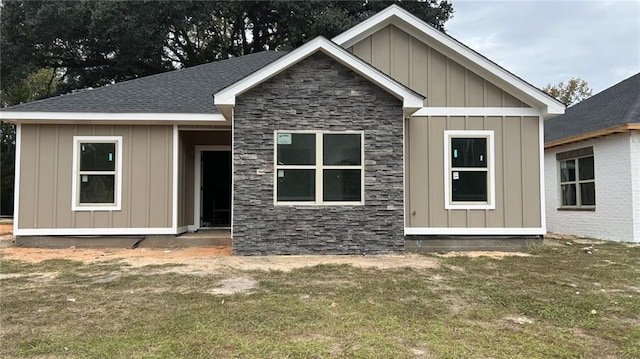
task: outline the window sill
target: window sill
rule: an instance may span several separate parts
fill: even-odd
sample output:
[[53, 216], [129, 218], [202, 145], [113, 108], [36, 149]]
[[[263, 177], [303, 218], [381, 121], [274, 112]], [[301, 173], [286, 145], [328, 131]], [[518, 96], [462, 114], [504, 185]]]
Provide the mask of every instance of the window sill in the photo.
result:
[[118, 206], [74, 206], [71, 210], [75, 212], [90, 211], [94, 212], [95, 211], [102, 211], [106, 212], [113, 211], [120, 211], [122, 207]]
[[593, 212], [597, 211], [595, 207], [560, 207], [556, 209], [558, 210], [556, 211], [578, 211]]
[[327, 207], [348, 206], [362, 206], [365, 204], [362, 202], [326, 202], [322, 203], [312, 202], [275, 202], [275, 207], [296, 207], [300, 206], [301, 207]]
[[495, 205], [487, 204], [446, 204], [445, 207], [446, 210], [495, 210]]

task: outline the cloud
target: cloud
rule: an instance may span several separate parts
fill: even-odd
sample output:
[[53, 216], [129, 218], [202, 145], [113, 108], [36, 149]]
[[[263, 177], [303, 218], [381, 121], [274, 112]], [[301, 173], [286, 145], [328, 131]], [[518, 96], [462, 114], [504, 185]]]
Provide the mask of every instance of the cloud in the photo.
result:
[[626, 1], [558, 2], [522, 1], [496, 2], [463, 2], [454, 2], [455, 16], [447, 24], [448, 33], [475, 50], [481, 53], [517, 75], [539, 87], [576, 77], [582, 77], [596, 93], [640, 71], [640, 2]]

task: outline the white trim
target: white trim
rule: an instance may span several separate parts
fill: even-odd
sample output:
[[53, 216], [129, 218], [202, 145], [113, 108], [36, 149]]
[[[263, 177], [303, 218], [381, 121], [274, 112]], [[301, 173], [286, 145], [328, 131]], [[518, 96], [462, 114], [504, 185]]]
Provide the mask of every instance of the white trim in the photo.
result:
[[[194, 157], [194, 211], [193, 226], [191, 227], [195, 231], [199, 229], [201, 224], [201, 216], [202, 212], [201, 203], [201, 178], [202, 156], [202, 152], [211, 151], [231, 152], [231, 145], [194, 145], [195, 152]], [[233, 186], [231, 190], [233, 198]], [[232, 179], [233, 181], [233, 174]]]
[[474, 51], [443, 32], [439, 31], [397, 5], [392, 5], [332, 39], [336, 43], [345, 48], [352, 46], [361, 40], [388, 25], [392, 24], [414, 36], [421, 41], [445, 54], [449, 53], [466, 61], [461, 61], [463, 66], [468, 62], [472, 70], [482, 70], [487, 73], [488, 80], [496, 79], [530, 98], [544, 108], [543, 113], [545, 117], [564, 113], [565, 106], [561, 103]]
[[22, 135], [21, 124], [16, 124], [16, 135], [15, 152], [14, 183], [14, 202], [13, 225], [13, 233], [15, 234], [18, 229], [19, 217], [19, 209], [20, 203], [19, 199], [20, 189], [20, 183], [21, 161], [21, 144], [22, 142], [21, 137]]
[[179, 178], [179, 168], [178, 164], [179, 156], [179, 133], [177, 125], [173, 125], [173, 139], [172, 170], [173, 171], [172, 178], [173, 183], [172, 184], [172, 199], [173, 203], [172, 208], [172, 227], [174, 230], [178, 230], [178, 194], [179, 188], [178, 184]]
[[[71, 197], [72, 211], [117, 211], [121, 210], [122, 188], [123, 136], [73, 136], [72, 165], [72, 190]], [[78, 195], [80, 190], [78, 181], [78, 177], [80, 172], [79, 167], [79, 147], [81, 142], [90, 143], [115, 143], [116, 147], [116, 154], [115, 158], [116, 164], [115, 168], [114, 181], [115, 191], [113, 204], [88, 204], [84, 205], [80, 204]], [[99, 171], [92, 171], [99, 175]], [[110, 175], [112, 171], [107, 171], [109, 173]]]
[[231, 173], [232, 171], [231, 180], [231, 197], [230, 226], [230, 236], [233, 240], [234, 216], [234, 204], [235, 174], [234, 169], [235, 171], [235, 166], [234, 135], [234, 120], [235, 112], [234, 108], [231, 108], [231, 150]]
[[236, 97], [249, 89], [270, 78], [314, 53], [320, 51], [381, 87], [403, 101], [403, 107], [415, 109], [423, 107], [424, 97], [416, 93], [389, 77], [334, 43], [322, 37], [317, 37], [300, 47], [241, 80], [220, 91], [214, 95], [214, 103], [218, 106], [234, 106]]
[[[457, 209], [494, 210], [496, 206], [495, 195], [496, 197], [495, 178], [494, 130], [444, 130], [444, 199], [445, 209]], [[472, 202], [454, 203], [451, 197], [451, 188], [450, 184], [451, 180], [450, 151], [451, 139], [454, 137], [458, 138], [479, 137], [483, 137], [488, 139], [487, 148], [487, 153], [488, 161], [486, 170], [487, 174], [487, 202], [480, 202], [476, 203]], [[473, 171], [473, 168], [469, 168], [468, 171]]]
[[[361, 206], [365, 204], [365, 131], [348, 130], [342, 131], [306, 130], [274, 130], [273, 173], [273, 202], [275, 206], [318, 206], [322, 207], [331, 206]], [[361, 186], [360, 201], [323, 201], [323, 176], [324, 169], [356, 169], [360, 170], [361, 178]], [[315, 150], [316, 156], [314, 165], [279, 165], [277, 162], [277, 139], [278, 133], [315, 134]], [[315, 174], [315, 201], [277, 201], [278, 171], [279, 169], [303, 169], [314, 170]], [[326, 134], [356, 134], [360, 135], [361, 149], [361, 165], [323, 165], [323, 136]]]
[[534, 228], [536, 227], [528, 228], [491, 228], [477, 227], [473, 228], [453, 227], [404, 227], [405, 236], [410, 235], [544, 235], [546, 232], [544, 228]]
[[547, 225], [546, 224], [546, 204], [545, 174], [544, 163], [545, 159], [544, 152], [544, 118], [541, 116], [539, 116], [539, 155], [540, 161], [539, 165], [540, 183], [540, 205], [541, 227], [546, 234]]
[[407, 211], [407, 178], [406, 180], [407, 172], [406, 170], [407, 166], [407, 158], [408, 154], [405, 141], [406, 141], [405, 135], [407, 128], [406, 123], [408, 120], [403, 117], [402, 121], [403, 125], [402, 132], [402, 175], [403, 173], [402, 181], [403, 179], [402, 194], [403, 210], [402, 215], [403, 225], [407, 226], [407, 215], [406, 217]]
[[508, 107], [423, 107], [417, 111], [412, 115], [413, 117], [422, 116], [532, 116], [539, 117], [541, 114], [541, 110], [534, 108]]
[[156, 228], [153, 227], [149, 228], [48, 228], [26, 229], [16, 229], [13, 235], [20, 236], [39, 236], [62, 235], [102, 235], [106, 236], [113, 235], [156, 235], [167, 234], [174, 235], [177, 233], [173, 228], [167, 227]]
[[109, 121], [113, 122], [124, 121], [153, 121], [164, 122], [168, 121], [187, 122], [224, 122], [226, 118], [221, 114], [199, 113], [117, 113], [95, 112], [47, 112], [25, 111], [0, 111], [0, 119], [5, 120], [12, 120], [24, 122], [36, 122], [40, 120], [47, 120], [47, 123], [74, 122], [80, 121], [84, 122], [101, 121]]
[[176, 235], [184, 233], [189, 231], [189, 226], [187, 225], [188, 226], [184, 226], [178, 227], [176, 228], [175, 233]]

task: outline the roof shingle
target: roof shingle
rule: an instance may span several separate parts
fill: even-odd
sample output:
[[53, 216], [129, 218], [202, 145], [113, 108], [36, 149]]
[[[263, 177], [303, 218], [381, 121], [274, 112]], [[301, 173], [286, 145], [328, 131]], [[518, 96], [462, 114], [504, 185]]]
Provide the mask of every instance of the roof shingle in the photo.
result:
[[631, 77], [581, 102], [567, 109], [564, 115], [545, 121], [545, 143], [559, 140], [629, 123], [640, 123], [640, 73]]
[[172, 71], [144, 77], [98, 88], [85, 90], [5, 108], [2, 110], [9, 111], [72, 112], [133, 113], [186, 113], [215, 114], [219, 112], [213, 102], [213, 94], [283, 56], [287, 52], [265, 51], [257, 53]]

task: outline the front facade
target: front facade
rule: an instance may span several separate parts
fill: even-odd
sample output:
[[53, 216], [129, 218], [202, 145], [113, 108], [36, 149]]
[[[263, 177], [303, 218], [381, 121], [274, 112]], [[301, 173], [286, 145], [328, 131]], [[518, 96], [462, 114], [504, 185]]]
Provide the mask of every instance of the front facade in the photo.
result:
[[545, 181], [547, 204], [547, 224], [549, 232], [623, 242], [640, 242], [640, 73], [568, 109], [566, 114], [549, 121], [546, 125], [545, 166]]
[[[425, 240], [450, 236], [495, 237], [544, 235], [543, 120], [565, 111], [561, 104], [461, 44], [425, 24], [395, 5], [331, 40], [318, 38], [287, 54], [268, 52], [126, 82], [111, 88], [92, 90], [14, 107], [1, 112], [2, 118], [18, 124], [14, 234], [19, 238], [33, 236], [177, 235], [210, 227], [229, 228], [235, 254], [383, 253], [404, 251], [407, 239]], [[171, 83], [169, 76], [195, 77], [190, 88], [180, 90], [214, 94], [214, 103], [196, 102], [186, 93], [180, 108], [163, 108], [169, 104], [156, 99], [164, 94], [152, 93], [157, 105], [143, 100], [155, 83]], [[235, 79], [223, 81], [215, 76], [216, 71], [238, 72]], [[131, 104], [130, 97], [138, 95], [141, 105]], [[105, 105], [101, 98], [109, 98], [113, 103]], [[168, 88], [166, 97], [179, 90]]]

